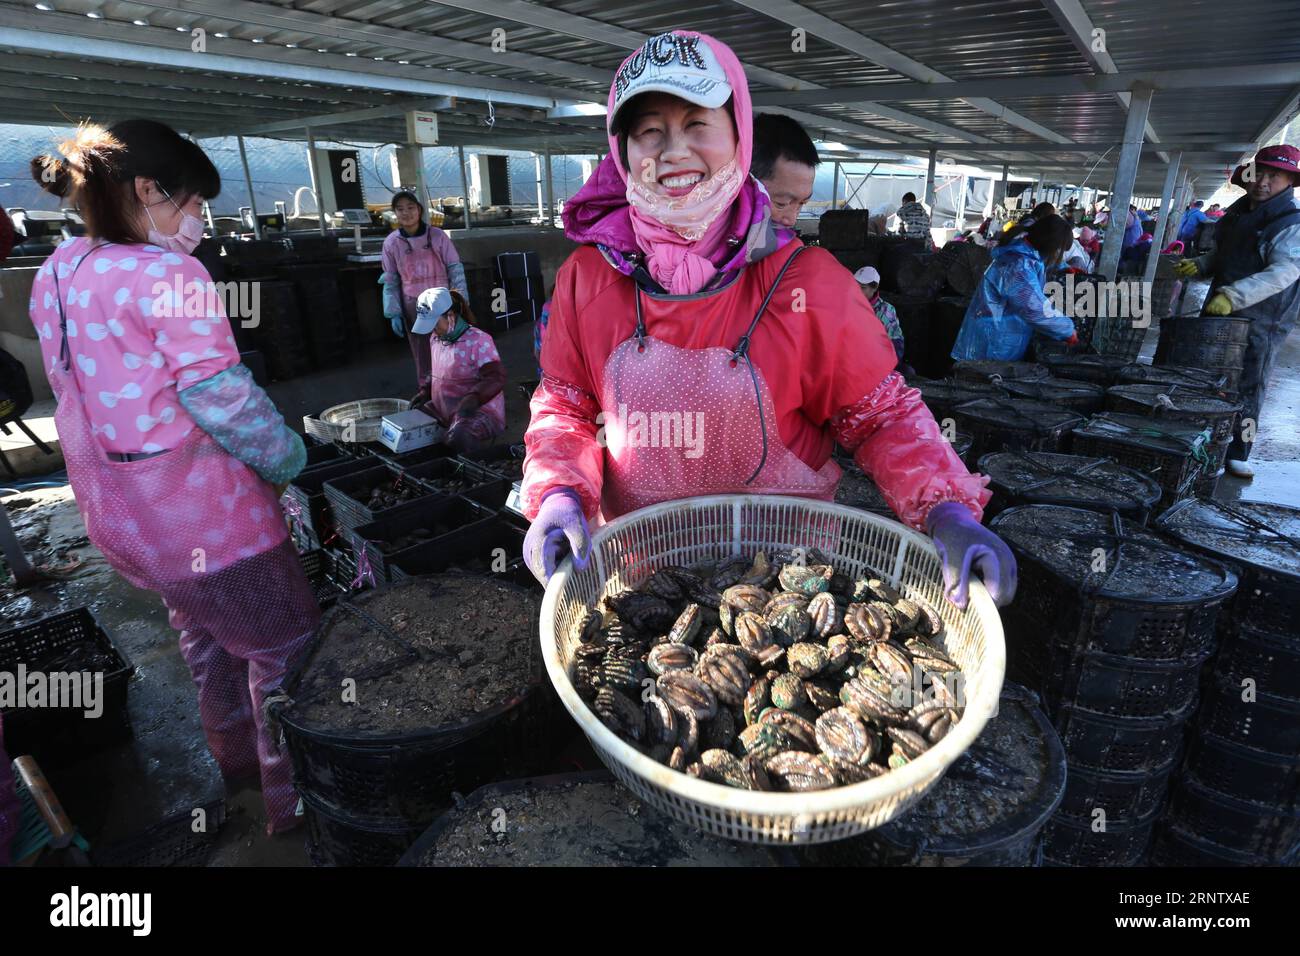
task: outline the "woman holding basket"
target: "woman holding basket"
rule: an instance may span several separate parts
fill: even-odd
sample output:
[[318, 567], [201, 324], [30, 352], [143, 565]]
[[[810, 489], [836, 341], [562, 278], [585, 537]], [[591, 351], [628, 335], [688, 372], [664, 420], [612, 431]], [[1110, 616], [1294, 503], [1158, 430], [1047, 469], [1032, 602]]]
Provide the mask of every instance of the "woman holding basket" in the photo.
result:
[[[789, 230], [773, 225], [767, 195], [750, 174], [752, 110], [743, 70], [730, 48], [703, 33], [676, 31], [651, 38], [618, 68], [608, 98], [609, 155], [563, 212], [567, 236], [583, 244], [559, 270], [541, 357], [543, 378], [533, 397], [523, 484], [524, 510], [532, 521], [524, 557], [540, 580], [549, 577], [567, 548], [581, 567], [590, 556], [589, 522], [668, 500], [714, 493], [780, 494], [832, 500], [841, 472], [829, 457], [836, 442], [852, 453], [904, 522], [931, 534], [943, 558], [948, 596], [964, 606], [971, 570], [978, 571], [1000, 604], [1010, 600], [1015, 588], [1015, 561], [1002, 541], [980, 525], [987, 479], [968, 473], [915, 391], [893, 371], [897, 355], [852, 275], [823, 250], [805, 248]], [[648, 441], [640, 421], [673, 424]]]

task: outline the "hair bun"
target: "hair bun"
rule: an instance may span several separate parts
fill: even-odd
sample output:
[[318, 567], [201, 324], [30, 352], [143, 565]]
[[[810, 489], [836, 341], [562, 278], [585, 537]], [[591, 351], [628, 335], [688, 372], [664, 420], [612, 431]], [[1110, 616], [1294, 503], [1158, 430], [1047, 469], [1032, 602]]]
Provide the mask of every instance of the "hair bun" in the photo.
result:
[[46, 191], [56, 196], [66, 197], [70, 194], [73, 184], [71, 174], [67, 164], [60, 158], [46, 153], [33, 158], [29, 163], [33, 179]]

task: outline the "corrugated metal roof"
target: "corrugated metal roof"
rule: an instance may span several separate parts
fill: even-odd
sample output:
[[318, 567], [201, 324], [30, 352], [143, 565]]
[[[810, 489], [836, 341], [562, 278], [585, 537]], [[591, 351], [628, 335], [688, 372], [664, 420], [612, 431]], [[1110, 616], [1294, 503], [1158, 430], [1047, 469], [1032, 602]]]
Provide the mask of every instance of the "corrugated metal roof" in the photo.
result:
[[[1125, 109], [1111, 92], [1042, 96], [1022, 84], [1001, 98], [962, 97], [937, 85], [934, 96], [887, 102], [880, 113], [870, 111], [871, 89], [836, 96], [834, 89], [947, 79], [961, 81], [1092, 74], [1091, 64], [1041, 0], [808, 0], [801, 5], [768, 0], [664, 0], [563, 0], [546, 4], [409, 0], [187, 0], [184, 11], [163, 0], [45, 0], [55, 10], [39, 14], [30, 0], [0, 0], [0, 52], [0, 115], [24, 122], [63, 123], [65, 116], [156, 115], [196, 134], [216, 133], [428, 99], [427, 84], [443, 84], [459, 97], [439, 111], [444, 142], [524, 148], [602, 148], [601, 120], [548, 117], [546, 107], [604, 100], [610, 74], [642, 37], [680, 27], [704, 30], [730, 44], [747, 66], [754, 92], [829, 89], [826, 101], [795, 107], [798, 117], [849, 144], [891, 141], [956, 150], [962, 143], [1040, 145], [1042, 150], [970, 153], [964, 161], [1007, 160], [1020, 170], [1065, 163], [1086, 172], [1104, 155], [1093, 179], [1108, 182], [1124, 127]], [[1120, 73], [1229, 65], [1264, 67], [1300, 63], [1300, 4], [1293, 0], [1241, 0], [1229, 10], [1214, 0], [1081, 0], [1084, 12], [1105, 34], [1106, 50]], [[1158, 90], [1151, 106], [1149, 124], [1163, 142], [1204, 141], [1184, 162], [1214, 177], [1238, 157], [1209, 150], [1212, 142], [1249, 143], [1273, 120], [1285, 119], [1298, 88], [1281, 83], [1244, 89]], [[403, 138], [400, 114], [320, 126], [324, 135], [360, 142]], [[1158, 191], [1165, 167], [1148, 152], [1139, 170], [1139, 189]], [[189, 53], [191, 28], [206, 29], [211, 68]], [[1051, 150], [1051, 135], [1102, 147], [1070, 155]], [[807, 28], [806, 51], [792, 48], [792, 29]], [[492, 48], [494, 29], [504, 29], [504, 50]], [[885, 57], [867, 55], [874, 42], [887, 48]], [[113, 43], [111, 55], [90, 42]]]

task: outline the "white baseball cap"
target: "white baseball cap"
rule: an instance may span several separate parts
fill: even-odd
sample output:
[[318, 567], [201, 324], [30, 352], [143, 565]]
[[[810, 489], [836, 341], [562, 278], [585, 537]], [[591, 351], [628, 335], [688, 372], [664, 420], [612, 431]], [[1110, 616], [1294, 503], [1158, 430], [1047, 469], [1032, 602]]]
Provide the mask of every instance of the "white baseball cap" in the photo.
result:
[[861, 285], [866, 285], [874, 283], [878, 284], [881, 280], [880, 274], [876, 268], [869, 266], [865, 266], [854, 272], [854, 279]]
[[441, 286], [424, 290], [417, 299], [416, 318], [411, 330], [417, 334], [429, 334], [433, 332], [439, 320], [454, 304], [449, 290]]
[[615, 99], [608, 120], [608, 133], [613, 136], [616, 126], [616, 119], [622, 107], [632, 98], [645, 92], [661, 92], [677, 96], [699, 106], [713, 109], [723, 106], [734, 93], [723, 68], [707, 43], [699, 35], [664, 33], [647, 40], [617, 71], [614, 82]]

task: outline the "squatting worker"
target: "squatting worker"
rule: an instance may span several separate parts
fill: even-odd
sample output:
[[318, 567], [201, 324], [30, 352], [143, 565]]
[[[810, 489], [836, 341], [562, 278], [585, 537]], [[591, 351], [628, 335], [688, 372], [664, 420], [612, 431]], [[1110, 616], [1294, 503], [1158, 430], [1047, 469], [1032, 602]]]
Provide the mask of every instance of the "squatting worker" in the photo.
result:
[[894, 348], [897, 357], [900, 363], [904, 355], [905, 343], [902, 331], [894, 307], [881, 296], [879, 291], [881, 279], [878, 269], [866, 265], [854, 273], [854, 278], [875, 315], [885, 330]]
[[782, 114], [758, 114], [753, 121], [753, 150], [751, 175], [762, 184], [770, 200], [772, 221], [779, 226], [795, 228], [800, 211], [812, 197], [817, 166], [820, 162], [813, 142], [804, 129], [796, 120]]
[[463, 266], [451, 240], [445, 232], [423, 222], [423, 208], [414, 194], [403, 190], [394, 196], [391, 205], [400, 226], [385, 238], [381, 252], [384, 313], [396, 335], [407, 339], [416, 365], [418, 388], [412, 399], [413, 408], [429, 401], [430, 353], [429, 336], [413, 331], [417, 299], [425, 289], [438, 287], [455, 289], [468, 301], [469, 294]]
[[1049, 215], [1037, 220], [1020, 238], [999, 244], [992, 252], [992, 259], [968, 308], [951, 353], [955, 360], [995, 360], [1016, 361], [1023, 360], [1034, 332], [1073, 344], [1077, 342], [1073, 321], [1053, 305], [1046, 293], [1046, 272], [1056, 268], [1074, 241], [1070, 225], [1059, 216]]
[[1216, 251], [1196, 259], [1185, 260], [1174, 267], [1181, 276], [1209, 275], [1212, 280], [1204, 309], [1205, 315], [1240, 315], [1251, 320], [1238, 396], [1244, 408], [1225, 465], [1230, 474], [1245, 478], [1254, 476], [1247, 463], [1252, 444], [1244, 439], [1241, 422], [1251, 421], [1256, 431], [1265, 391], [1278, 349], [1295, 326], [1300, 307], [1300, 211], [1293, 188], [1300, 184], [1300, 147], [1283, 145], [1260, 148], [1249, 165], [1236, 167], [1230, 182], [1245, 189], [1247, 194], [1232, 204], [1216, 225]]
[[[766, 195], [751, 176], [751, 103], [742, 67], [729, 47], [701, 33], [678, 31], [651, 38], [619, 67], [608, 97], [609, 155], [563, 211], [567, 236], [582, 244], [560, 268], [542, 356], [543, 378], [532, 399], [523, 484], [524, 510], [532, 521], [524, 546], [527, 563], [539, 579], [548, 579], [567, 545], [583, 567], [590, 552], [589, 522], [667, 500], [722, 493], [784, 494], [831, 500], [842, 472], [829, 458], [835, 441], [851, 452], [905, 523], [928, 530], [942, 551], [950, 597], [963, 604], [972, 566], [1001, 602], [1014, 594], [1015, 563], [1004, 542], [980, 525], [988, 479], [968, 473], [915, 391], [894, 372], [896, 354], [851, 275], [825, 249], [806, 248], [786, 231], [774, 228]], [[648, 441], [627, 425], [630, 415], [679, 418], [683, 441]], [[689, 420], [695, 441], [684, 441]]]
[[[29, 308], [57, 404], [56, 421], [70, 482], [90, 539], [115, 569], [134, 585], [160, 593], [197, 687], [201, 723], [217, 765], [230, 784], [260, 773], [270, 832], [287, 829], [297, 821], [288, 753], [281, 753], [264, 721], [263, 700], [281, 681], [291, 658], [309, 641], [320, 612], [288, 534], [275, 487], [292, 479], [305, 464], [305, 448], [243, 364], [208, 272], [191, 254], [203, 235], [202, 202], [218, 195], [221, 177], [201, 149], [161, 122], [130, 119], [108, 129], [84, 123], [59, 149], [63, 159], [47, 154], [31, 160], [33, 177], [48, 192], [71, 199], [86, 223], [87, 235], [60, 244], [36, 273]], [[198, 319], [191, 295], [205, 306]]]
[[447, 429], [445, 442], [459, 453], [480, 451], [490, 445], [505, 429], [504, 388], [507, 376], [492, 336], [473, 326], [473, 312], [460, 292], [443, 288], [431, 288], [422, 292], [418, 300], [413, 331], [430, 340], [430, 400], [421, 408]]

